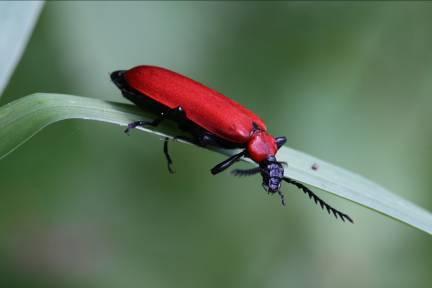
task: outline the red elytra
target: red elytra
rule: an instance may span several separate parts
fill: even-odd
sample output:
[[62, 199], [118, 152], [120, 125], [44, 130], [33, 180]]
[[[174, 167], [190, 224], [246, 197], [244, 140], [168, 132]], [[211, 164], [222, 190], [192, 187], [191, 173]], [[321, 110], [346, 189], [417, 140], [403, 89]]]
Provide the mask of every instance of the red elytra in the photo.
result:
[[[186, 113], [186, 117], [191, 121], [213, 134], [223, 139], [233, 143], [244, 144], [248, 143], [248, 151], [251, 158], [256, 162], [260, 162], [277, 153], [277, 146], [274, 138], [267, 133], [267, 128], [263, 120], [258, 116], [238, 103], [218, 92], [194, 80], [182, 75], [164, 68], [152, 66], [138, 66], [125, 72], [124, 77], [128, 84], [134, 89], [171, 109], [182, 107]], [[254, 129], [254, 122], [256, 125], [259, 129]]]
[[[126, 132], [135, 127], [151, 125], [156, 126], [165, 119], [170, 119], [178, 122], [180, 128], [190, 134], [189, 141], [201, 146], [215, 146], [230, 149], [239, 148], [244, 149], [239, 153], [234, 155], [211, 169], [212, 174], [218, 174], [232, 165], [243, 157], [248, 157], [256, 162], [259, 166], [255, 168], [242, 170], [234, 169], [233, 174], [239, 176], [247, 176], [260, 173], [263, 180], [262, 184], [266, 191], [273, 194], [278, 193], [285, 204], [283, 195], [280, 190], [282, 181], [295, 185], [334, 215], [344, 221], [346, 219], [353, 222], [349, 216], [335, 209], [326, 203], [304, 185], [284, 176], [284, 170], [281, 162], [277, 161], [275, 156], [280, 147], [287, 141], [285, 137], [274, 137], [268, 133], [267, 128], [263, 120], [254, 113], [238, 103], [222, 94], [190, 78], [165, 68], [147, 65], [141, 65], [128, 70], [115, 71], [111, 73], [111, 78], [121, 91], [124, 96], [140, 107], [150, 109], [161, 115], [153, 121], [136, 121], [128, 125]], [[170, 172], [172, 172], [172, 161], [168, 151], [168, 139], [164, 139], [164, 151]]]

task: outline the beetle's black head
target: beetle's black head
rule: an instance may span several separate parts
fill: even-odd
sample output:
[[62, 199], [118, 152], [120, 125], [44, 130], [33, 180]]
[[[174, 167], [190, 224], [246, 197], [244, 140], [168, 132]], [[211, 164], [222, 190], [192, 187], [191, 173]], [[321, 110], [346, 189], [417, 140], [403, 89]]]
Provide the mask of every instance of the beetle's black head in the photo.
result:
[[119, 71], [115, 71], [110, 74], [110, 77], [114, 84], [121, 90], [122, 90], [127, 86], [124, 79], [123, 74], [126, 72], [123, 70], [117, 70]]
[[261, 173], [263, 180], [262, 184], [265, 190], [270, 193], [274, 193], [279, 192], [280, 186], [281, 188], [281, 183], [283, 179], [284, 171], [282, 164], [276, 160], [275, 156], [270, 156], [264, 161], [260, 163]]

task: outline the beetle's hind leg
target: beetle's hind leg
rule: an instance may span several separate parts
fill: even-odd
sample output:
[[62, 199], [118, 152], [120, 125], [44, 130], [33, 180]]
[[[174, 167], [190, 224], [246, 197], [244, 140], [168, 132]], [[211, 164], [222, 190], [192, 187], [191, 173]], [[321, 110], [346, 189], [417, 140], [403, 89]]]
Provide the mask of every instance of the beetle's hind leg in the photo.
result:
[[125, 128], [124, 133], [128, 134], [129, 135], [130, 130], [135, 129], [137, 127], [153, 126], [157, 126], [152, 124], [154, 122], [152, 121], [135, 121], [128, 124], [126, 130]]
[[[150, 126], [155, 127], [159, 125], [163, 121], [170, 118], [179, 119], [185, 119], [185, 114], [184, 110], [180, 105], [176, 108], [167, 110], [167, 111], [162, 113], [159, 117], [153, 120], [147, 121], [142, 120], [129, 123], [127, 127], [124, 132], [129, 135], [129, 131], [137, 127], [143, 127]], [[176, 172], [175, 171], [172, 159], [169, 153], [168, 146], [169, 138], [165, 136], [164, 141], [163, 150], [167, 163], [169, 172], [172, 174]], [[175, 136], [174, 140], [180, 139], [184, 139], [189, 141], [191, 140], [185, 138], [181, 136]]]
[[151, 126], [155, 127], [157, 126], [163, 121], [167, 119], [175, 116], [179, 117], [180, 116], [184, 117], [185, 112], [181, 106], [178, 107], [173, 109], [170, 109], [165, 112], [161, 113], [161, 115], [157, 118], [153, 120], [149, 121], [144, 121], [142, 120], [129, 123], [127, 127], [124, 132], [129, 135], [129, 131], [137, 127], [142, 127]]

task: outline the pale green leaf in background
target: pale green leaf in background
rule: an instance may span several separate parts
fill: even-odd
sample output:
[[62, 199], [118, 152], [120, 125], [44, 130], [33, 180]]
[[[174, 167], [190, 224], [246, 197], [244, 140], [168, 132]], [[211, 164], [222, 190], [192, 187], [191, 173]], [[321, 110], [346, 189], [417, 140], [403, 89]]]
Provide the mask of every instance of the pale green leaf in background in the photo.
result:
[[0, 84], [0, 96], [1, 96], [15, 68], [18, 63], [30, 37], [37, 20], [40, 12], [43, 5], [43, 1], [5, 1], [0, 3]]
[[[82, 97], [57, 94], [35, 94], [15, 101], [0, 108], [0, 158], [8, 154], [43, 128], [55, 122], [68, 119], [80, 119], [93, 120], [116, 124], [124, 126], [133, 121], [142, 119], [149, 116], [145, 114], [135, 106]], [[427, 211], [396, 195], [391, 193], [378, 185], [358, 175], [287, 147], [282, 147], [278, 154], [278, 160], [287, 162], [286, 176], [316, 187], [357, 203], [403, 222], [426, 232], [432, 235], [432, 214]], [[179, 131], [168, 125], [161, 125], [161, 127], [148, 129], [140, 128], [139, 129], [164, 137], [171, 137], [179, 135]], [[315, 165], [318, 169], [311, 169]]]

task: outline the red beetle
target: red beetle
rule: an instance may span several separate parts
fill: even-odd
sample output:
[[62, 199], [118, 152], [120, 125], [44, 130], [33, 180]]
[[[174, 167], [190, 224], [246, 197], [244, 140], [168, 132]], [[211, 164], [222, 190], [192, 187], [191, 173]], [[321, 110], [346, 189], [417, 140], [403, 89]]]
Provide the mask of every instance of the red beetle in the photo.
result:
[[[268, 133], [267, 128], [263, 120], [255, 114], [238, 103], [218, 92], [196, 81], [177, 73], [161, 67], [143, 65], [135, 67], [129, 70], [116, 71], [111, 73], [111, 79], [120, 90], [125, 97], [140, 107], [152, 110], [161, 116], [151, 121], [137, 121], [129, 124], [125, 132], [139, 126], [157, 126], [162, 120], [169, 119], [176, 121], [181, 129], [188, 132], [192, 138], [188, 140], [200, 146], [213, 146], [231, 149], [242, 148], [241, 152], [230, 157], [211, 169], [211, 174], [218, 174], [243, 157], [248, 157], [257, 163], [258, 167], [246, 170], [234, 169], [233, 174], [237, 176], [247, 176], [260, 173], [263, 179], [263, 187], [269, 193], [278, 193], [284, 206], [284, 196], [280, 190], [282, 180], [297, 186], [328, 211], [333, 213], [337, 219], [338, 215], [343, 221], [347, 220], [353, 222], [349, 216], [331, 207], [310, 190], [302, 184], [284, 176], [284, 171], [282, 163], [278, 162], [275, 156], [278, 150], [286, 141], [285, 137], [274, 137]], [[172, 161], [168, 151], [168, 139], [164, 141], [164, 153], [167, 159], [169, 170], [172, 174]]]

